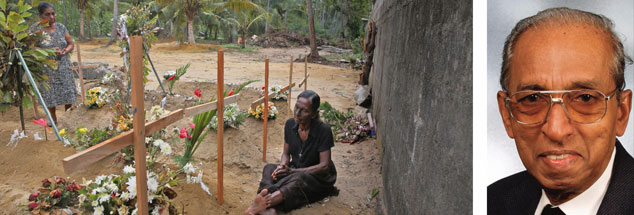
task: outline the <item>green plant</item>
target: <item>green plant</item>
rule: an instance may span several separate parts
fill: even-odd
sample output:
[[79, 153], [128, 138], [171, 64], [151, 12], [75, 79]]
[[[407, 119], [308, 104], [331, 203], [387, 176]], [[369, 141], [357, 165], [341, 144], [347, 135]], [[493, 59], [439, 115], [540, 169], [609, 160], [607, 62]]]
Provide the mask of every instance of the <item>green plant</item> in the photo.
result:
[[[232, 127], [237, 128], [243, 123], [245, 118], [247, 117], [247, 113], [239, 109], [238, 105], [234, 103], [234, 104], [225, 105], [223, 115], [224, 123], [224, 127]], [[217, 117], [213, 116], [211, 121], [210, 124], [210, 128], [213, 129], [217, 129]]]
[[170, 95], [171, 94], [173, 94], [172, 90], [174, 85], [180, 78], [182, 76], [186, 73], [188, 68], [189, 68], [190, 64], [189, 63], [184, 66], [177, 69], [174, 75], [170, 77], [167, 79], [169, 82], [168, 87]]
[[327, 123], [332, 126], [331, 127], [334, 135], [335, 133], [336, 135], [335, 131], [337, 131], [341, 129], [346, 121], [350, 118], [354, 116], [353, 112], [350, 109], [349, 111], [345, 113], [338, 110], [337, 110], [333, 107], [327, 102], [324, 102], [320, 104], [319, 110], [321, 110], [322, 111], [321, 116], [324, 120]]
[[[159, 29], [153, 26], [155, 26], [158, 19], [158, 16], [151, 17], [150, 5], [137, 5], [126, 11], [126, 13], [121, 16], [119, 32], [120, 35], [135, 36], [143, 36], [143, 54], [144, 76], [144, 82], [148, 81], [147, 77], [152, 71], [147, 54], [151, 47], [153, 42], [157, 40], [155, 33]], [[124, 61], [129, 62], [130, 55], [123, 54], [129, 49], [128, 37], [122, 36], [121, 40], [116, 43], [125, 51], [121, 55], [125, 57]], [[129, 71], [128, 76], [129, 78]]]
[[[206, 112], [195, 115], [191, 124], [190, 122], [190, 129], [184, 128], [181, 129], [179, 134], [180, 138], [185, 140], [185, 150], [183, 155], [175, 155], [174, 158], [177, 164], [182, 168], [188, 163], [193, 161], [193, 155], [197, 149], [208, 133], [210, 129], [206, 129], [209, 125], [212, 117], [216, 115], [216, 110], [213, 110]], [[252, 83], [257, 81], [255, 80], [250, 80], [239, 85], [236, 89], [232, 90], [235, 94], [239, 93], [242, 89]], [[229, 91], [225, 90], [223, 94], [226, 98]], [[211, 101], [215, 98], [211, 98], [210, 102]]]
[[[43, 86], [43, 90], [49, 87], [47, 82], [48, 78], [43, 72], [43, 68], [46, 67], [53, 69], [57, 69], [57, 63], [54, 59], [55, 55], [54, 49], [40, 49], [34, 48], [37, 44], [44, 40], [50, 40], [50, 37], [42, 31], [30, 32], [26, 19], [31, 17], [33, 13], [27, 12], [33, 7], [21, 0], [17, 3], [9, 3], [5, 0], [1, 0], [0, 5], [1, 13], [0, 18], [0, 103], [20, 103], [27, 108], [32, 107], [31, 96], [35, 95], [35, 89], [28, 81], [19, 61], [16, 50], [20, 50], [29, 70], [30, 70], [36, 84]], [[41, 21], [38, 25], [47, 25], [48, 21]], [[7, 106], [0, 106], [0, 109], [6, 110]]]

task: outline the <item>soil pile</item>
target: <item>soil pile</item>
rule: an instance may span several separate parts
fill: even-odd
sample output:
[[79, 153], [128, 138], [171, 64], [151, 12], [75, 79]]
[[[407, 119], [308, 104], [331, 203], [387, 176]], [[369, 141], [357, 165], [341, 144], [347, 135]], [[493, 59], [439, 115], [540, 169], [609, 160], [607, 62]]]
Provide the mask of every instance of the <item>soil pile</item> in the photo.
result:
[[[266, 48], [284, 48], [293, 47], [297, 46], [310, 45], [310, 37], [307, 35], [301, 35], [297, 33], [293, 32], [273, 31], [269, 33], [259, 36], [254, 39], [249, 37], [249, 44], [258, 46]], [[318, 38], [316, 38], [317, 47], [326, 44], [325, 40]]]

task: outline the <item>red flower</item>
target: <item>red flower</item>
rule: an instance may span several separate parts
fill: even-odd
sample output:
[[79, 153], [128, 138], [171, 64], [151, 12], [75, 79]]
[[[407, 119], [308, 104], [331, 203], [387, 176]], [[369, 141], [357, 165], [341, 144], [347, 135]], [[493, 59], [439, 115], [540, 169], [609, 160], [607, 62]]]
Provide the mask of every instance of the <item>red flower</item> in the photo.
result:
[[227, 96], [230, 96], [234, 94], [234, 91], [233, 90], [229, 92]]
[[34, 123], [40, 125], [47, 127], [45, 126], [47, 126], [46, 121], [42, 118], [38, 120], [33, 120]]
[[76, 192], [81, 189], [81, 187], [73, 182], [66, 186], [66, 190], [70, 192]]
[[172, 76], [167, 79], [168, 81], [172, 81], [176, 76], [174, 76], [176, 75]]
[[38, 196], [41, 194], [39, 192], [35, 192], [31, 194], [28, 199], [30, 201], [36, 201]]
[[190, 128], [193, 129], [195, 128], [195, 124], [191, 122], [189, 122]]
[[61, 177], [57, 177], [56, 180], [56, 184], [59, 184], [60, 183], [65, 185], [66, 184], [66, 180], [65, 179]]
[[38, 204], [35, 202], [30, 202], [28, 206], [29, 208], [29, 210], [33, 210], [38, 207]]
[[260, 89], [265, 90], [265, 86], [261, 86], [263, 87]]
[[194, 93], [197, 97], [202, 98], [202, 94], [200, 93], [199, 89], [196, 89], [194, 92]]
[[55, 190], [50, 193], [50, 196], [53, 198], [57, 198], [61, 197], [61, 191], [58, 189]]
[[51, 183], [48, 179], [44, 179], [40, 182], [42, 182], [42, 186], [44, 187], [48, 187]]
[[114, 192], [112, 192], [111, 195], [112, 199], [115, 199], [116, 197]]
[[180, 131], [180, 136], [181, 140], [182, 138], [186, 138], [188, 136], [187, 133], [186, 128], [182, 128]]

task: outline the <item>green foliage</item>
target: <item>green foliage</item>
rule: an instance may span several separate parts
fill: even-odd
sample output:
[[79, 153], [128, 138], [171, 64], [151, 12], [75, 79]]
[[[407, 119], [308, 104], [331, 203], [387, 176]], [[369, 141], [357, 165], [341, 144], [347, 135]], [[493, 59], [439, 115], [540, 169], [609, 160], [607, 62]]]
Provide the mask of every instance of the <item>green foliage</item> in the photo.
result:
[[174, 85], [180, 78], [182, 76], [186, 73], [188, 68], [189, 68], [190, 64], [189, 63], [184, 66], [177, 69], [174, 75], [174, 76], [168, 78], [169, 83], [168, 87], [170, 95], [171, 94], [173, 94], [172, 90]]
[[333, 107], [327, 102], [324, 102], [320, 104], [319, 110], [321, 110], [322, 111], [321, 116], [327, 124], [331, 125], [331, 126], [333, 133], [339, 130], [343, 127], [345, 122], [350, 118], [354, 116], [353, 112], [350, 110], [346, 113], [337, 110]]
[[[42, 31], [32, 32], [29, 31], [29, 25], [27, 21], [33, 14], [29, 12], [31, 6], [22, 0], [16, 3], [9, 3], [5, 0], [0, 0], [0, 7], [1, 11], [0, 16], [0, 96], [3, 103], [14, 103], [19, 102], [19, 97], [24, 95], [22, 102], [27, 108], [32, 106], [31, 96], [35, 95], [35, 91], [28, 81], [17, 55], [16, 50], [21, 50], [24, 59], [36, 83], [46, 88], [48, 88], [47, 78], [42, 69], [46, 67], [53, 69], [57, 69], [57, 63], [54, 59], [56, 53], [51, 49], [37, 49], [33, 47], [43, 41], [50, 40], [50, 37]], [[18, 89], [18, 82], [21, 82], [22, 89]], [[48, 22], [40, 22], [39, 25], [48, 24]]]
[[[157, 40], [155, 34], [158, 29], [155, 25], [158, 19], [158, 16], [151, 17], [150, 4], [138, 5], [131, 8], [122, 15], [124, 19], [120, 20], [120, 25], [125, 24], [128, 36], [143, 36], [143, 54], [144, 76], [144, 82], [148, 81], [147, 77], [152, 71], [147, 54], [147, 53], [151, 48], [153, 42]], [[123, 49], [130, 50], [127, 37], [117, 42], [118, 45]], [[122, 53], [126, 61], [130, 63], [130, 54], [126, 55]], [[120, 28], [120, 35], [125, 33]], [[128, 76], [129, 78], [129, 71]]]

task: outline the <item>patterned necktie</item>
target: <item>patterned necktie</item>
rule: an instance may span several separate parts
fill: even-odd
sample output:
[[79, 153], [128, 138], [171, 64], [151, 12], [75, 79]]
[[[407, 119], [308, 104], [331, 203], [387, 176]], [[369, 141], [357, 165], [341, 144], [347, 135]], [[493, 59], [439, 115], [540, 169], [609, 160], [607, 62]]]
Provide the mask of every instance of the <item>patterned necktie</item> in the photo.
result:
[[565, 215], [565, 214], [559, 207], [555, 207], [549, 204], [543, 208], [541, 215]]

